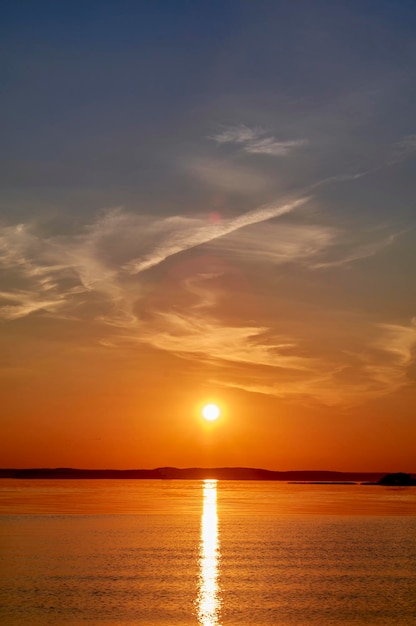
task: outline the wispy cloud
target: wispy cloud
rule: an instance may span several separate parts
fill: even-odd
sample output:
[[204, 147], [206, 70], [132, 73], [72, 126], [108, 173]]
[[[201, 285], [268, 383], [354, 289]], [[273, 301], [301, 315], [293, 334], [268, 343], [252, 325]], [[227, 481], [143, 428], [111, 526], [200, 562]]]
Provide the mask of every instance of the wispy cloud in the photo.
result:
[[126, 264], [124, 268], [133, 273], [139, 273], [157, 265], [171, 256], [178, 253], [212, 241], [242, 228], [279, 217], [292, 211], [307, 202], [309, 198], [302, 198], [284, 204], [276, 203], [271, 203], [233, 218], [222, 220], [217, 224], [194, 218], [175, 217], [165, 219], [162, 224], [160, 243], [151, 253], [133, 260]]
[[315, 258], [329, 249], [338, 241], [340, 234], [338, 230], [330, 227], [301, 223], [296, 224], [280, 223], [260, 223], [248, 228], [243, 228], [226, 236], [212, 243], [217, 251], [225, 251], [230, 252], [237, 257], [241, 257], [247, 260], [255, 260], [267, 264], [279, 265], [284, 263], [309, 261], [313, 265]]
[[380, 324], [381, 336], [374, 344], [374, 346], [386, 352], [390, 357], [393, 362], [400, 366], [405, 367], [409, 366], [412, 362], [414, 358], [414, 350], [416, 347], [416, 318], [413, 318], [409, 325], [389, 324]]
[[290, 153], [293, 149], [306, 144], [306, 140], [278, 141], [272, 137], [264, 137], [248, 143], [245, 147], [245, 151], [251, 154], [263, 154], [273, 156], [285, 156]]
[[51, 312], [74, 303], [87, 294], [96, 294], [102, 298], [103, 311], [100, 317], [115, 325], [130, 326], [136, 324], [135, 304], [140, 298], [141, 287], [134, 276], [160, 264], [171, 256], [212, 241], [244, 227], [281, 216], [308, 202], [306, 197], [284, 204], [270, 204], [215, 224], [202, 217], [156, 217], [130, 213], [120, 210], [107, 211], [94, 222], [72, 236], [61, 236], [43, 235], [40, 225], [34, 224], [0, 227], [0, 266], [13, 277], [12, 286], [3, 287], [0, 293], [0, 318], [15, 319], [39, 311]]
[[202, 267], [199, 271], [187, 264], [185, 271], [172, 286], [176, 294], [175, 307], [169, 298], [161, 299], [157, 310], [152, 306], [146, 310], [136, 330], [132, 329], [128, 332], [120, 334], [113, 345], [129, 343], [146, 344], [184, 359], [206, 364], [223, 373], [237, 368], [262, 368], [289, 378], [309, 376], [319, 366], [319, 361], [312, 355], [302, 354], [302, 350], [295, 338], [287, 333], [280, 333], [266, 325], [261, 326], [251, 320], [241, 323], [244, 316], [240, 315], [229, 320], [226, 311], [229, 307], [233, 308], [243, 295], [236, 284], [231, 290], [228, 265], [224, 265], [209, 273]]
[[[302, 198], [285, 203], [271, 203], [216, 223], [203, 216], [157, 216], [129, 213], [120, 209], [104, 212], [72, 235], [53, 235], [51, 224], [46, 235], [41, 224], [33, 224], [0, 227], [0, 266], [3, 270], [0, 294], [0, 318], [10, 321], [44, 313], [60, 318], [89, 319], [100, 324], [103, 345], [115, 346], [144, 344], [188, 360], [207, 363], [221, 371], [222, 384], [283, 397], [299, 395], [334, 404], [380, 395], [394, 390], [406, 382], [405, 372], [411, 363], [416, 334], [415, 328], [385, 323], [372, 327], [363, 322], [353, 335], [345, 334], [345, 322], [338, 335], [333, 329], [337, 349], [324, 348], [327, 327], [315, 323], [319, 337], [308, 337], [309, 324], [302, 309], [297, 310], [294, 300], [285, 314], [300, 320], [297, 326], [284, 319], [251, 314], [247, 306], [247, 293], [241, 289], [234, 269], [242, 258], [262, 263], [271, 269], [288, 262], [316, 269], [350, 263], [375, 254], [394, 240], [392, 235], [365, 244], [333, 227], [305, 223], [307, 213], [295, 212], [309, 200]], [[187, 270], [160, 292], [157, 299], [149, 300], [146, 295], [153, 278], [147, 272], [173, 256], [199, 246], [211, 257], [228, 260], [199, 267], [194, 263], [184, 263]]]
[[0, 308], [0, 317], [11, 319], [25, 316], [37, 311], [54, 312], [72, 304], [88, 293], [102, 294], [116, 309], [118, 300], [123, 300], [123, 309], [126, 310], [126, 296], [117, 279], [117, 270], [104, 262], [99, 253], [97, 238], [108, 230], [107, 218], [105, 216], [96, 227], [72, 236], [48, 236], [43, 234], [40, 226], [35, 224], [20, 225], [0, 228], [0, 267], [7, 269], [13, 278], [11, 286], [2, 288], [0, 297], [5, 303]]
[[180, 356], [192, 356], [197, 359], [210, 360], [220, 362], [226, 361], [236, 363], [260, 365], [278, 368], [301, 370], [312, 369], [315, 359], [301, 357], [294, 354], [296, 346], [289, 337], [266, 340], [266, 334], [270, 332], [267, 327], [245, 326], [232, 326], [221, 322], [212, 317], [185, 313], [167, 312], [158, 314], [150, 326], [141, 333], [140, 340], [148, 343], [160, 349], [174, 353]]
[[[344, 405], [348, 406], [360, 404], [371, 399], [382, 397], [393, 393], [405, 386], [409, 385], [408, 371], [415, 361], [416, 337], [416, 326], [414, 321], [408, 326], [403, 325], [377, 324], [363, 327], [357, 331], [357, 337], [362, 332], [361, 347], [354, 351], [350, 349], [342, 349], [342, 331], [339, 337], [339, 349], [335, 359], [322, 356], [319, 360], [315, 354], [315, 367], [292, 372], [288, 369], [279, 371], [250, 369], [246, 372], [242, 371], [235, 372], [230, 376], [221, 371], [221, 376], [214, 379], [216, 385], [241, 389], [248, 392], [284, 398], [312, 398], [330, 406]], [[366, 338], [367, 333], [371, 338]]]
[[244, 151], [250, 154], [261, 154], [280, 157], [288, 155], [294, 149], [307, 143], [307, 139], [287, 140], [283, 141], [277, 139], [266, 130], [257, 127], [251, 128], [244, 125], [224, 129], [210, 138], [219, 144], [226, 144], [228, 143], [241, 145]]
[[[407, 326], [373, 323], [355, 319], [352, 329], [348, 327], [348, 318], [333, 322], [322, 322], [321, 326], [316, 326], [316, 320], [305, 320], [299, 325], [292, 325], [287, 316], [260, 326], [248, 318], [245, 324], [241, 323], [244, 315], [234, 316], [228, 321], [225, 312], [237, 309], [243, 300], [247, 304], [247, 293], [229, 289], [225, 292], [220, 288], [220, 273], [201, 273], [183, 277], [175, 286], [176, 304], [173, 309], [169, 298], [155, 311], [153, 306], [137, 328], [119, 336], [121, 343], [145, 343], [157, 349], [200, 364], [209, 364], [213, 384], [289, 399], [303, 397], [305, 402], [312, 400], [333, 406], [357, 404], [394, 392], [407, 382], [406, 373], [413, 360], [412, 353], [416, 338], [415, 325]], [[183, 292], [189, 292], [194, 298], [183, 303]], [[299, 312], [294, 304], [289, 315], [297, 317]], [[312, 335], [309, 325], [315, 329]]]
[[[20, 224], [15, 226], [7, 226], [0, 229], [0, 267], [8, 273], [11, 286], [0, 291], [0, 298], [3, 302], [0, 306], [0, 318], [9, 319], [17, 319], [38, 311], [56, 311], [65, 303], [65, 297], [58, 287], [58, 280], [69, 279], [66, 272], [68, 268], [60, 255], [55, 259], [48, 246], [38, 237], [30, 226]], [[72, 285], [67, 287], [69, 291], [74, 287]], [[15, 285], [20, 283], [20, 287]]]
[[373, 164], [354, 172], [336, 174], [322, 179], [309, 185], [304, 189], [303, 193], [309, 194], [322, 187], [336, 183], [345, 183], [354, 181], [372, 175], [408, 160], [416, 156], [416, 135], [410, 134], [383, 149], [377, 155], [377, 157], [372, 159]]
[[246, 144], [257, 139], [264, 134], [264, 131], [258, 127], [251, 128], [244, 125], [227, 128], [211, 137], [215, 141], [220, 144], [227, 143], [235, 143]]
[[54, 311], [64, 304], [64, 297], [57, 295], [54, 297], [47, 298], [31, 291], [16, 290], [8, 292], [0, 292], [0, 299], [9, 303], [0, 305], [0, 318], [12, 320], [22, 318], [37, 311]]
[[313, 263], [309, 266], [313, 269], [321, 269], [339, 266], [349, 266], [353, 263], [360, 260], [372, 257], [395, 242], [400, 233], [392, 233], [375, 241], [363, 243], [349, 242], [346, 244], [338, 241], [339, 245], [334, 247], [331, 259]]

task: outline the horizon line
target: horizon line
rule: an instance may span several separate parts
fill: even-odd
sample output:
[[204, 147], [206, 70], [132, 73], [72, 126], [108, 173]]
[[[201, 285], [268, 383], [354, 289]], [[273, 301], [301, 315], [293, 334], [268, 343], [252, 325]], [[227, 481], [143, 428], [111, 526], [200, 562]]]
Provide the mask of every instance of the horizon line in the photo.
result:
[[[181, 467], [168, 465], [166, 466], [160, 466], [149, 468], [119, 468], [103, 467], [97, 468], [62, 466], [57, 466], [5, 467], [0, 467], [0, 472], [9, 471], [63, 471], [86, 472], [139, 472], [176, 471], [182, 472], [189, 471], [236, 470], [271, 473], [279, 474], [298, 473], [321, 473], [344, 474], [379, 474], [394, 473], [394, 472], [382, 470], [345, 470], [323, 469], [301, 469], [279, 470], [257, 467], [237, 465], [205, 466], [193, 466]], [[406, 472], [412, 474], [416, 472]], [[395, 470], [399, 472], [404, 470]]]

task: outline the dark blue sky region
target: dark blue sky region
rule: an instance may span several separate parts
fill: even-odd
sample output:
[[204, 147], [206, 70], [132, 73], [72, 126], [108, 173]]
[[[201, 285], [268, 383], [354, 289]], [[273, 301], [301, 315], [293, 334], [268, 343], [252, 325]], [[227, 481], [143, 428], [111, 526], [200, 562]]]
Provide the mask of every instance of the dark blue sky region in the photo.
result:
[[303, 179], [309, 184], [316, 177], [373, 166], [380, 152], [412, 131], [415, 91], [414, 32], [416, 12], [413, 3], [377, 2], [223, 2], [41, 3], [7, 3], [2, 24], [4, 93], [2, 100], [3, 137], [5, 178], [2, 183], [9, 187], [91, 188], [118, 187], [127, 201], [133, 201], [125, 187], [158, 189], [165, 175], [172, 184], [179, 175], [171, 161], [192, 152], [213, 153], [216, 148], [201, 141], [222, 125], [271, 126], [281, 139], [308, 136], [311, 146], [302, 159]]

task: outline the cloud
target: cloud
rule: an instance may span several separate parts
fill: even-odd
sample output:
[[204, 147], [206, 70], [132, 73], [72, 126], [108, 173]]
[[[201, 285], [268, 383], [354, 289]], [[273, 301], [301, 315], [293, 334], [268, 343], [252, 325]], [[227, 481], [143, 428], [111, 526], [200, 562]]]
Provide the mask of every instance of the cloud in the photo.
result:
[[99, 315], [100, 319], [116, 326], [133, 327], [137, 321], [134, 309], [141, 293], [141, 286], [134, 276], [160, 264], [171, 256], [209, 242], [241, 228], [278, 217], [291, 211], [308, 201], [306, 197], [284, 204], [272, 203], [215, 224], [202, 217], [158, 217], [128, 213], [119, 209], [107, 211], [92, 223], [73, 235], [57, 236], [43, 234], [39, 223], [0, 227], [0, 266], [10, 277], [1, 291], [0, 317], [11, 320], [41, 311], [50, 312], [79, 303], [90, 293], [100, 297], [102, 311]]
[[[48, 245], [38, 237], [30, 226], [20, 224], [15, 226], [4, 227], [0, 229], [0, 266], [5, 272], [13, 286], [4, 289], [0, 293], [0, 299], [7, 303], [0, 306], [0, 318], [9, 319], [17, 319], [38, 311], [56, 311], [65, 303], [65, 297], [58, 287], [58, 277], [67, 278], [65, 273], [68, 267], [62, 260], [61, 254], [55, 258], [50, 252]], [[16, 283], [22, 285], [17, 288]]]
[[232, 326], [221, 322], [212, 317], [180, 312], [159, 312], [151, 324], [142, 328], [140, 340], [150, 344], [155, 347], [182, 356], [232, 362], [267, 366], [287, 369], [303, 370], [312, 368], [314, 360], [297, 356], [292, 353], [296, 346], [291, 338], [282, 338], [265, 341], [269, 329], [265, 327], [247, 326]]
[[[332, 227], [305, 223], [305, 215], [293, 213], [309, 199], [303, 198], [285, 203], [270, 203], [213, 224], [204, 216], [157, 216], [129, 213], [120, 209], [105, 212], [73, 234], [53, 235], [53, 226], [34, 223], [0, 228], [0, 263], [2, 283], [0, 289], [0, 318], [9, 322], [42, 312], [63, 319], [96, 321], [102, 335], [102, 344], [111, 347], [145, 344], [182, 358], [210, 365], [212, 372], [217, 368], [223, 385], [289, 398], [299, 396], [331, 404], [350, 403], [392, 392], [406, 383], [406, 370], [411, 367], [416, 336], [415, 325], [379, 324], [371, 326], [363, 319], [349, 331], [347, 320], [335, 321], [314, 303], [305, 312], [303, 299], [296, 301], [296, 288], [290, 293], [279, 293], [279, 315], [250, 310], [250, 293], [238, 270], [240, 260], [260, 262], [270, 269], [289, 262], [316, 269], [348, 263], [373, 255], [393, 240], [391, 236], [367, 243]], [[148, 271], [175, 255], [203, 245], [205, 255], [218, 261], [198, 264], [186, 257], [172, 268], [181, 267], [177, 274], [166, 273], [168, 282], [155, 289], [154, 277]], [[267, 298], [275, 307], [276, 294], [262, 294], [259, 282], [259, 298]], [[319, 319], [308, 319], [319, 312]]]
[[274, 156], [285, 156], [291, 152], [295, 148], [307, 144], [306, 140], [286, 141], [277, 141], [272, 137], [265, 137], [248, 143], [245, 147], [245, 151], [251, 154], [262, 154]]
[[[207, 364], [223, 372], [236, 371], [240, 368], [262, 368], [286, 377], [310, 375], [319, 366], [319, 361], [312, 355], [305, 355], [295, 339], [287, 333], [280, 333], [266, 325], [262, 326], [250, 320], [242, 324], [243, 315], [235, 316], [230, 311], [239, 309], [240, 298], [246, 295], [240, 291], [242, 285], [228, 264], [214, 264], [214, 272], [206, 271], [203, 263], [200, 268], [186, 264], [170, 286], [175, 294], [175, 306], [162, 286], [157, 309], [151, 301], [145, 309], [137, 328], [120, 334], [112, 345], [145, 344], [187, 360]], [[208, 257], [207, 266], [211, 265]]]
[[331, 254], [339, 256], [337, 258], [326, 261], [318, 262], [310, 264], [311, 269], [322, 269], [339, 266], [348, 266], [352, 263], [375, 255], [387, 247], [393, 244], [399, 235], [399, 233], [393, 233], [376, 241], [358, 244], [354, 242], [350, 242], [338, 246], [338, 250], [335, 246]]
[[374, 343], [374, 346], [386, 352], [390, 357], [391, 361], [401, 367], [407, 367], [413, 362], [413, 352], [416, 345], [416, 320], [414, 317], [408, 326], [395, 324], [379, 324], [382, 334], [378, 341]]
[[49, 298], [42, 297], [32, 291], [27, 291], [17, 290], [13, 292], [0, 292], [0, 300], [5, 300], [13, 304], [0, 305], [0, 318], [11, 320], [25, 317], [30, 314], [37, 311], [56, 311], [64, 302], [63, 296], [57, 296]]
[[[252, 368], [245, 372], [241, 370], [228, 375], [221, 371], [221, 377], [214, 377], [212, 382], [220, 386], [236, 388], [249, 392], [289, 399], [294, 398], [298, 401], [300, 397], [316, 400], [330, 406], [351, 406], [394, 393], [409, 384], [408, 372], [415, 361], [416, 337], [416, 325], [414, 321], [408, 326], [387, 324], [364, 325], [357, 332], [357, 338], [362, 331], [361, 347], [355, 350], [347, 349], [343, 350], [341, 340], [336, 358], [318, 357], [319, 351], [315, 351], [315, 367], [292, 372], [288, 369], [276, 371]], [[367, 333], [372, 338], [366, 339]], [[305, 357], [305, 365], [309, 361]]]
[[339, 231], [334, 228], [310, 224], [267, 223], [259, 223], [247, 228], [242, 228], [212, 243], [217, 251], [231, 252], [234, 256], [243, 258], [247, 260], [255, 260], [267, 264], [279, 265], [284, 263], [297, 262], [304, 262], [324, 252], [338, 241]]
[[401, 163], [416, 156], [416, 135], [410, 134], [389, 146], [387, 152], [383, 150], [378, 154], [373, 165], [355, 172], [329, 176], [309, 185], [304, 189], [304, 193], [311, 193], [320, 188], [334, 183], [351, 182], [374, 174]]
[[[348, 329], [348, 317], [337, 316], [333, 322], [330, 311], [325, 319], [320, 310], [309, 309], [306, 318], [301, 314], [302, 322], [293, 324], [290, 317], [299, 318], [295, 303], [272, 323], [259, 324], [260, 317], [256, 316], [256, 322], [250, 321], [250, 312], [241, 312], [241, 302], [247, 309], [249, 300], [245, 285], [230, 282], [229, 277], [221, 284], [221, 267], [211, 273], [184, 265], [187, 273], [171, 286], [175, 296], [174, 308], [169, 296], [161, 300], [158, 307], [150, 306], [137, 328], [119, 336], [120, 343], [143, 343], [181, 358], [209, 365], [213, 384], [289, 399], [303, 397], [305, 402], [317, 401], [330, 406], [353, 405], [394, 392], [406, 383], [406, 371], [412, 362], [411, 352], [416, 338], [415, 326], [372, 324], [363, 319], [357, 320]], [[184, 301], [185, 292], [193, 297]]]
[[85, 294], [93, 292], [101, 294], [110, 301], [112, 307], [117, 308], [117, 300], [123, 300], [123, 309], [126, 309], [126, 296], [117, 279], [117, 270], [109, 266], [101, 259], [97, 249], [97, 238], [108, 226], [106, 217], [93, 228], [72, 236], [47, 236], [42, 233], [39, 225], [31, 224], [0, 228], [0, 266], [9, 273], [11, 286], [2, 289], [0, 297], [8, 303], [0, 307], [0, 317], [7, 319], [16, 319], [38, 311], [53, 312], [69, 306]]
[[232, 127], [225, 130], [211, 137], [214, 141], [221, 144], [226, 143], [239, 143], [246, 144], [253, 140], [257, 140], [259, 136], [263, 136], [264, 132], [261, 128], [250, 128], [244, 125]]
[[242, 145], [244, 151], [250, 154], [261, 154], [280, 157], [288, 155], [294, 149], [308, 143], [305, 139], [282, 141], [278, 140], [267, 131], [257, 127], [251, 128], [243, 125], [226, 129], [221, 132], [214, 135], [210, 138], [220, 145], [229, 143]]
[[153, 249], [151, 253], [132, 260], [124, 266], [129, 272], [137, 274], [157, 265], [173, 255], [178, 253], [212, 241], [247, 226], [270, 220], [291, 212], [298, 207], [304, 205], [309, 198], [302, 198], [286, 203], [288, 204], [272, 203], [268, 204], [233, 218], [223, 220], [216, 224], [201, 219], [180, 217], [165, 218], [161, 224], [160, 235], [160, 243]]

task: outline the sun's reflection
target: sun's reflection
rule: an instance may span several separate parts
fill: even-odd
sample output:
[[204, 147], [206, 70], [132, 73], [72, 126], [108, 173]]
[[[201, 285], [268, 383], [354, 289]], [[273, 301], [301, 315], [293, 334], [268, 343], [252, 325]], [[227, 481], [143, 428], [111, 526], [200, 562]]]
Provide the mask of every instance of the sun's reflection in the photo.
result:
[[205, 480], [203, 484], [203, 510], [201, 520], [201, 534], [199, 556], [200, 569], [199, 578], [198, 609], [198, 618], [200, 626], [219, 626], [220, 603], [219, 594], [218, 576], [219, 564], [219, 546], [218, 527], [217, 504], [217, 480]]

